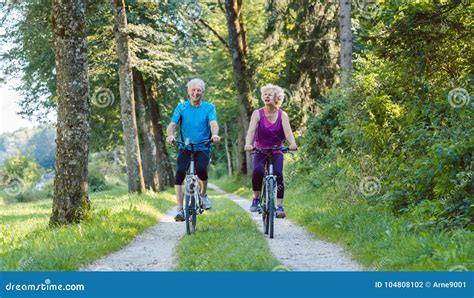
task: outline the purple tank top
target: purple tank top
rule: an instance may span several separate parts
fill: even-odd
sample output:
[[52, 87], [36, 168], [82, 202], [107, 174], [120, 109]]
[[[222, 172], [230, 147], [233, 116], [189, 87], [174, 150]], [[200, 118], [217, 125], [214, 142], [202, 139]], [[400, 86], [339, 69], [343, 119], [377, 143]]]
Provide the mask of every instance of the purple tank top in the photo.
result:
[[282, 124], [282, 110], [278, 108], [278, 114], [276, 122], [272, 124], [265, 115], [264, 107], [259, 110], [260, 121], [259, 120], [256, 132], [255, 145], [257, 147], [275, 147], [273, 146], [281, 147], [285, 140], [285, 136]]

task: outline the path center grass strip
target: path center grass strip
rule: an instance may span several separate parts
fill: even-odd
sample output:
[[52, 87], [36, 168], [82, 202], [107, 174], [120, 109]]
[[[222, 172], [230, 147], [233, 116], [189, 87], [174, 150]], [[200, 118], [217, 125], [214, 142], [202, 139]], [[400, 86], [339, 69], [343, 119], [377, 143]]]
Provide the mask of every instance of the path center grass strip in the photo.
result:
[[198, 216], [196, 233], [192, 235], [185, 235], [177, 247], [177, 271], [270, 271], [280, 264], [270, 251], [262, 234], [253, 221], [244, 210], [225, 196], [212, 191], [209, 196], [213, 204], [213, 209], [209, 210]]
[[0, 211], [0, 271], [61, 271], [76, 270], [81, 266], [89, 263], [96, 259], [119, 249], [144, 230], [157, 222], [161, 215], [174, 205], [174, 197], [172, 190], [158, 194], [151, 192], [129, 195], [125, 187], [117, 187], [115, 189], [97, 194], [91, 195], [91, 199], [93, 211], [91, 218], [75, 225], [70, 225], [57, 228], [48, 227], [48, 222], [51, 209], [51, 199], [28, 203], [16, 203], [3, 205]]

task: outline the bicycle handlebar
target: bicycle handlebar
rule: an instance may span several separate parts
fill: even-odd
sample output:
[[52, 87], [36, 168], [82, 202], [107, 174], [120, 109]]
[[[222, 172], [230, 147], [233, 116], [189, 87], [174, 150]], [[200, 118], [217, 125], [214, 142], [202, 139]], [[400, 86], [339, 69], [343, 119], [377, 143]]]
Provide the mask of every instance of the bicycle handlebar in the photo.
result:
[[213, 141], [212, 139], [208, 139], [197, 143], [187, 142], [189, 143], [179, 141], [174, 139], [173, 144], [178, 145], [191, 146], [192, 149], [195, 146], [202, 145], [200, 144], [205, 144], [207, 146], [214, 142]]
[[[282, 151], [283, 153], [287, 153], [294, 150], [290, 150], [289, 147], [254, 147], [253, 152], [257, 153], [261, 153], [263, 151], [273, 151], [271, 152], [278, 151]], [[295, 149], [294, 151], [296, 151]]]

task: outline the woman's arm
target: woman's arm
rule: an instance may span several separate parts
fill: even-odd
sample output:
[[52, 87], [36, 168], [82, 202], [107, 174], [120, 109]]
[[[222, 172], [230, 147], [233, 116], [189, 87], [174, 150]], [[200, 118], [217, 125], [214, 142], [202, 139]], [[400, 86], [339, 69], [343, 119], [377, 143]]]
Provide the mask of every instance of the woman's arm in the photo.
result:
[[253, 144], [255, 136], [255, 133], [259, 119], [259, 114], [258, 110], [255, 110], [252, 114], [250, 122], [249, 127], [246, 138], [245, 150], [252, 150], [253, 148]]
[[289, 118], [286, 112], [282, 112], [282, 123], [285, 136], [288, 141], [290, 145], [290, 147], [289, 145], [290, 150], [296, 150], [297, 148], [295, 138], [290, 125]]

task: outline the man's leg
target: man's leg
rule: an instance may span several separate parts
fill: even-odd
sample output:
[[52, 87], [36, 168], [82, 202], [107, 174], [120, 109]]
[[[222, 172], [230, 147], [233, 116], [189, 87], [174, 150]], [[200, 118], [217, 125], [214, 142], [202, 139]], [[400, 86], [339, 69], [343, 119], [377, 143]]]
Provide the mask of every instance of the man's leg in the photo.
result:
[[210, 159], [210, 153], [209, 149], [204, 151], [199, 151], [196, 155], [196, 173], [199, 179], [201, 188], [201, 196], [203, 200], [203, 206], [206, 210], [211, 208], [211, 203], [208, 198], [207, 194], [208, 176], [208, 167]]
[[183, 202], [184, 194], [182, 185], [186, 175], [186, 171], [189, 165], [190, 159], [190, 153], [186, 150], [179, 150], [177, 160], [177, 167], [175, 181], [175, 190], [177, 205], [178, 214], [174, 217], [176, 221], [184, 221], [183, 211], [182, 213], [183, 207]]
[[201, 180], [200, 179], [201, 185], [201, 195], [207, 194], [207, 190], [208, 180], [203, 181]]
[[183, 186], [181, 185], [175, 185], [175, 191], [176, 195], [177, 207], [178, 211], [182, 210], [183, 208], [183, 203], [184, 197]]

